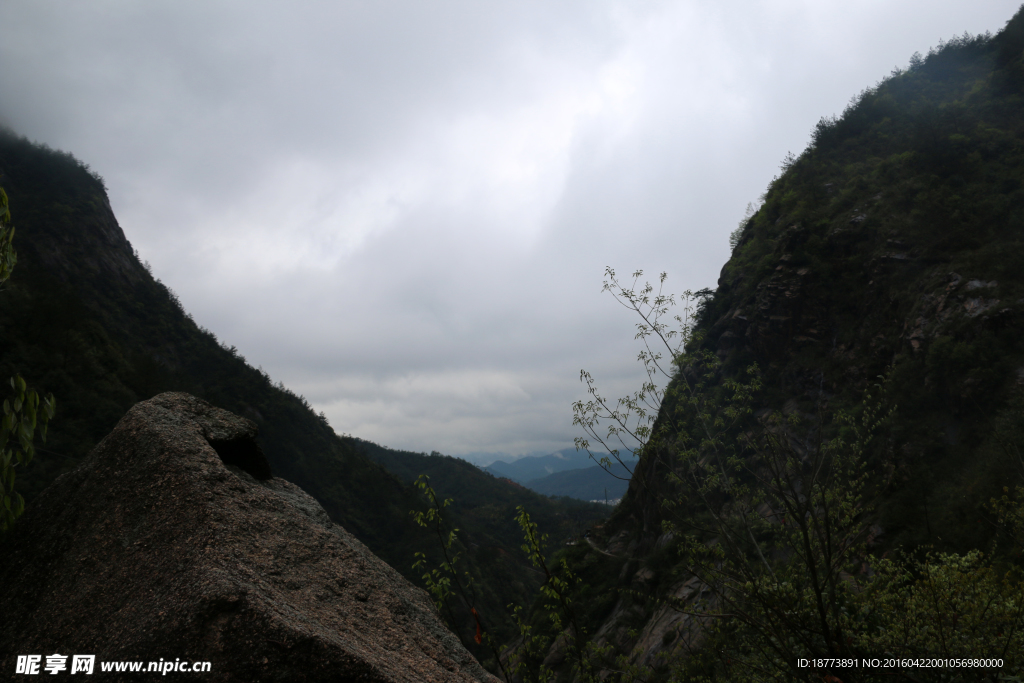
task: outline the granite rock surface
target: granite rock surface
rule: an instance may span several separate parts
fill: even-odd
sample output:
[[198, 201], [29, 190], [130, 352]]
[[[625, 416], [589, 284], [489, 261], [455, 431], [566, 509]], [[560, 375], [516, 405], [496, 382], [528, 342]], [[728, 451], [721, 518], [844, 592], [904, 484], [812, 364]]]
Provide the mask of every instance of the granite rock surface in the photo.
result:
[[[72, 654], [96, 655], [95, 677], [113, 680], [156, 680], [147, 663], [163, 661], [211, 662], [208, 674], [167, 674], [205, 681], [495, 681], [444, 626], [425, 592], [415, 587], [329, 518], [317, 501], [293, 484], [273, 476], [256, 440], [255, 424], [183, 393], [166, 393], [135, 405], [77, 469], [62, 476], [32, 503], [0, 550], [0, 656], [3, 675], [23, 680], [16, 672], [18, 655], [53, 655], [68, 655], [67, 670], [46, 678], [79, 678], [69, 673]], [[102, 662], [143, 661], [143, 673], [102, 673]]]

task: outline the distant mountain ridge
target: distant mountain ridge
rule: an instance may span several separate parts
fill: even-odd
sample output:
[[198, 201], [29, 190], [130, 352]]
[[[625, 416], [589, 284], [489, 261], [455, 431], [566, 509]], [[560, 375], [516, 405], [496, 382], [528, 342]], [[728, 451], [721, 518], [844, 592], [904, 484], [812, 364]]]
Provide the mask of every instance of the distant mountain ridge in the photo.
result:
[[[581, 470], [598, 465], [586, 451], [578, 451], [574, 448], [568, 448], [543, 456], [529, 456], [517, 459], [512, 462], [497, 461], [481, 469], [498, 476], [504, 477], [525, 485], [532, 481], [539, 480], [551, 475], [569, 470]], [[622, 459], [628, 463], [633, 458], [627, 454]]]
[[[570, 535], [572, 530], [565, 527], [571, 518], [575, 524], [584, 519], [595, 522], [603, 519], [607, 512], [599, 507], [568, 501], [547, 501], [542, 505], [537, 499], [542, 496], [570, 497], [583, 501], [593, 500], [568, 494], [550, 493], [527, 485], [511, 486], [501, 477], [458, 458], [437, 453], [425, 454], [390, 449], [367, 441], [352, 438], [355, 447], [372, 460], [383, 466], [403, 481], [412, 483], [421, 475], [428, 475], [430, 484], [440, 497], [452, 497], [452, 509], [465, 515], [466, 522], [481, 530], [491, 527], [491, 533], [498, 534], [507, 527], [507, 519], [495, 519], [491, 513], [477, 517], [475, 511], [491, 510], [500, 505], [510, 510], [519, 505], [533, 504], [532, 519], [549, 532], [558, 532], [561, 536]], [[556, 474], [566, 475], [587, 470], [572, 470]]]
[[621, 472], [619, 476], [615, 476], [599, 464], [591, 467], [558, 472], [526, 482], [524, 485], [529, 489], [545, 495], [559, 497], [563, 496], [586, 501], [611, 501], [621, 499], [628, 489], [631, 473], [623, 468], [617, 467]]

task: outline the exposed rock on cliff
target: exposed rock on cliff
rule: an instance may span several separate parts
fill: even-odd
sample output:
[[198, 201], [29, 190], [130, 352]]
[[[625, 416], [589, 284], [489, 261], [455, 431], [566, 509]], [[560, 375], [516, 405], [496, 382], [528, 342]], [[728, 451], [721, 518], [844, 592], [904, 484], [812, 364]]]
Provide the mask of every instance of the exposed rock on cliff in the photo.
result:
[[426, 593], [412, 585], [329, 518], [317, 502], [293, 484], [273, 476], [257, 444], [255, 424], [186, 394], [167, 392], [133, 407], [79, 468], [59, 478], [35, 502], [6, 541], [0, 572], [0, 640], [5, 674], [14, 673], [18, 654], [63, 655], [94, 654], [99, 676], [101, 661], [210, 661], [208, 681], [493, 681], [438, 619]]

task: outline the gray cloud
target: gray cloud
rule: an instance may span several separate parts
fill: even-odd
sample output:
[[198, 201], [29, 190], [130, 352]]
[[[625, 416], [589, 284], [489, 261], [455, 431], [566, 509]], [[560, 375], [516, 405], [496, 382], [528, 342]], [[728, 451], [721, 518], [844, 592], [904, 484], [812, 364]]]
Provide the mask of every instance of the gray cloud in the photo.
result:
[[584, 396], [577, 373], [586, 366], [616, 394], [639, 384], [631, 319], [600, 291], [603, 268], [667, 270], [676, 289], [712, 286], [728, 254], [727, 237], [749, 203], [764, 190], [787, 151], [801, 152], [816, 121], [945, 36], [998, 30], [1017, 8], [1015, 2], [832, 2], [810, 1], [481, 3], [60, 2], [43, 0], [1, 6], [0, 118], [29, 137], [72, 152], [106, 177], [115, 210], [130, 240], [201, 323], [326, 412], [336, 429], [396, 447], [451, 452], [554, 450], [572, 444], [571, 402]]

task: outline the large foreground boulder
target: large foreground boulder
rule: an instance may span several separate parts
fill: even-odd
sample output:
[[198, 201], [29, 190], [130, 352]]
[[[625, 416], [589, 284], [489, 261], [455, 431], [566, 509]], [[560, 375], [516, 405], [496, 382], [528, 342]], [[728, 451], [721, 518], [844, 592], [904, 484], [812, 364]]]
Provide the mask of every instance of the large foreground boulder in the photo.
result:
[[[73, 655], [94, 655], [93, 677], [122, 680], [155, 680], [149, 661], [162, 669], [175, 662], [169, 676], [214, 681], [494, 681], [441, 623], [426, 593], [412, 585], [329, 518], [317, 502], [295, 485], [273, 476], [255, 440], [255, 424], [182, 393], [165, 393], [133, 407], [79, 468], [63, 476], [39, 496], [0, 547], [0, 677], [33, 680], [18, 671], [33, 665], [26, 655], [39, 655], [38, 672], [49, 680], [48, 657], [55, 654], [67, 657], [58, 676], [78, 680], [84, 673], [71, 674]], [[142, 674], [102, 672], [112, 662], [142, 662]], [[210, 662], [209, 672], [181, 674], [184, 663]]]

